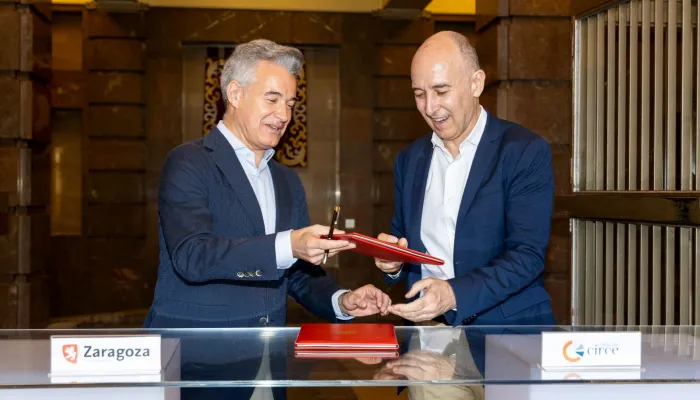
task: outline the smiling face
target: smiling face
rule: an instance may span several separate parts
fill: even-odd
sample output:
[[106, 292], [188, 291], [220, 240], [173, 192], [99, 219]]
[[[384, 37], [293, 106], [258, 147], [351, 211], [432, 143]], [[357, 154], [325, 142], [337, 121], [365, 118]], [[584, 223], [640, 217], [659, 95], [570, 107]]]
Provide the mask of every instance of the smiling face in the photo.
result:
[[254, 151], [263, 151], [275, 147], [279, 142], [291, 118], [291, 114], [296, 98], [296, 78], [283, 67], [275, 63], [262, 61], [257, 64], [254, 78], [247, 86], [243, 87], [236, 81], [231, 81], [227, 89], [228, 98], [234, 110], [230, 117], [234, 132], [247, 147]]
[[412, 85], [418, 110], [435, 133], [445, 142], [461, 143], [469, 134], [477, 122], [479, 114], [479, 97], [482, 91], [485, 77], [483, 71], [478, 70], [462, 57], [456, 44], [449, 38], [437, 35], [427, 40], [414, 57], [411, 68]]

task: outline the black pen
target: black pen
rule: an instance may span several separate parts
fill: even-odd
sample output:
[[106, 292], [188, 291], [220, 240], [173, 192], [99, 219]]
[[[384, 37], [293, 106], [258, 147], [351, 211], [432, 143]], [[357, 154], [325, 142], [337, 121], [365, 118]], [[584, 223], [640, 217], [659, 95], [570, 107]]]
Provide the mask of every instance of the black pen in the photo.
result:
[[[328, 236], [328, 240], [332, 240], [333, 230], [334, 232], [334, 227], [337, 223], [339, 212], [340, 207], [335, 205]], [[324, 255], [324, 257], [322, 263], [324, 264], [326, 263], [329, 252], [329, 250], [325, 250]]]

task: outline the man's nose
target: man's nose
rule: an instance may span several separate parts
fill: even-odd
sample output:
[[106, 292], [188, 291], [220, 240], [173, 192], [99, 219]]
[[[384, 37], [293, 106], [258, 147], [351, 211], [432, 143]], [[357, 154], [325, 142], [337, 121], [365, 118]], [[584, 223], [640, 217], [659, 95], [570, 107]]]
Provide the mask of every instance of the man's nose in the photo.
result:
[[429, 94], [426, 98], [425, 109], [426, 116], [427, 115], [432, 117], [437, 111], [438, 111], [440, 107], [438, 99], [434, 96]]
[[280, 120], [280, 122], [285, 123], [291, 118], [291, 109], [286, 104], [282, 104], [281, 106], [276, 107], [274, 114], [276, 118]]

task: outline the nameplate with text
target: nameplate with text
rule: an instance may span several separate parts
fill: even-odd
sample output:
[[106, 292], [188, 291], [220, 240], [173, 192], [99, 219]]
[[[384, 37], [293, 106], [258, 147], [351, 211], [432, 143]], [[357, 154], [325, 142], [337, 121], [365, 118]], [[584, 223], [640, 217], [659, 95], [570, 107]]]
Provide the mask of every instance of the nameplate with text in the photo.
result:
[[642, 339], [641, 332], [542, 332], [542, 350], [541, 367], [546, 370], [605, 369], [641, 369], [641, 357]]
[[161, 370], [161, 335], [105, 336], [51, 336], [51, 376], [66, 375], [75, 376], [86, 375], [154, 374], [159, 374]]

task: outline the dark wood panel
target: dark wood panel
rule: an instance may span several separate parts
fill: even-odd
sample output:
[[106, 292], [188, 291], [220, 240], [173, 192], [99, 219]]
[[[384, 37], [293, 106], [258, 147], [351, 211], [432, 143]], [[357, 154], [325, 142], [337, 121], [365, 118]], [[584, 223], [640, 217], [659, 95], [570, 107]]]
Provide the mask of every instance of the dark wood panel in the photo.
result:
[[19, 277], [13, 282], [0, 282], [0, 325], [0, 329], [45, 329], [48, 323], [48, 311], [49, 299], [46, 278], [40, 275], [35, 276]]
[[[499, 96], [503, 95], [507, 96], [507, 120], [517, 123], [539, 134], [553, 144], [560, 144], [567, 145], [571, 143], [572, 131], [572, 90], [570, 82], [552, 82], [542, 81], [538, 82], [516, 81], [501, 84], [501, 90]], [[552, 113], [551, 110], [558, 110]]]
[[83, 68], [83, 40], [82, 17], [81, 13], [67, 13], [61, 12], [55, 14], [52, 21], [52, 67], [53, 71], [81, 71]]
[[571, 147], [568, 145], [552, 146], [552, 164], [554, 172], [554, 177], [555, 191], [556, 195], [566, 195], [571, 194], [572, 190], [571, 177], [571, 168], [572, 160]]
[[148, 38], [158, 40], [165, 38], [188, 42], [222, 42], [231, 43], [248, 41], [258, 38], [264, 38], [280, 43], [290, 43], [292, 36], [292, 13], [280, 11], [253, 11], [243, 10], [152, 8], [148, 13]]
[[373, 200], [375, 205], [390, 206], [394, 206], [395, 189], [395, 185], [393, 173], [387, 172], [383, 172], [381, 173], [374, 173], [372, 184], [373, 189], [372, 194]]
[[21, 8], [19, 10], [21, 17], [21, 32], [22, 44], [20, 48], [20, 70], [25, 71], [30, 71], [39, 76], [45, 81], [50, 80], [51, 68], [51, 25], [30, 8]]
[[495, 23], [487, 26], [479, 32], [478, 39], [474, 45], [478, 55], [481, 69], [484, 70], [486, 77], [486, 85], [499, 80], [507, 79], [507, 67], [508, 63], [507, 42], [507, 37], [508, 31], [507, 26], [501, 23]]
[[[134, 38], [140, 38], [145, 37], [146, 13], [108, 13], [98, 10], [88, 10], [86, 14], [85, 32], [87, 37]], [[184, 17], [188, 11], [183, 10], [182, 13]]]
[[434, 33], [434, 21], [431, 19], [418, 19], [414, 20], [377, 20], [378, 32], [377, 41], [386, 44], [420, 44], [426, 39]]
[[[50, 236], [50, 262], [47, 267], [52, 283], [49, 288], [51, 302], [50, 307], [50, 314], [53, 318], [68, 315], [76, 315], [80, 313], [70, 306], [70, 300], [88, 302], [92, 300], [84, 298], [82, 290], [76, 290], [79, 284], [88, 279], [88, 271], [85, 267], [86, 254], [83, 236]], [[71, 279], [78, 276], [83, 279]]]
[[91, 205], [87, 206], [86, 221], [88, 236], [109, 237], [132, 237], [145, 235], [145, 217], [144, 213], [145, 207], [142, 205]]
[[122, 137], [143, 137], [145, 134], [144, 128], [145, 122], [145, 109], [140, 106], [121, 105], [103, 106], [94, 105], [89, 107], [89, 130], [88, 134], [91, 136]]
[[20, 215], [13, 213], [5, 214], [7, 226], [7, 230], [5, 234], [0, 235], [0, 274], [20, 274], [36, 272], [45, 270], [49, 248], [50, 228], [50, 216], [46, 214]]
[[388, 140], [414, 140], [430, 132], [430, 128], [427, 124], [418, 110], [414, 109], [410, 110], [379, 109], [374, 112], [374, 138]]
[[0, 76], [0, 138], [9, 138], [32, 139], [42, 142], [47, 143], [50, 136], [50, 93], [47, 87], [36, 82], [24, 79], [16, 79], [11, 76]]
[[141, 71], [145, 70], [145, 64], [146, 46], [145, 42], [135, 40], [123, 39], [91, 39], [86, 42], [86, 65], [89, 70], [112, 70], [135, 71]]
[[381, 233], [391, 233], [391, 220], [393, 216], [394, 209], [393, 205], [391, 206], [374, 206], [373, 210], [373, 227], [372, 236], [377, 237]]
[[571, 282], [569, 274], [545, 274], [545, 280], [544, 285], [551, 298], [551, 304], [555, 318], [557, 324], [562, 325], [570, 324], [571, 316]]
[[91, 139], [88, 145], [88, 165], [91, 170], [144, 170], [146, 166], [146, 151], [145, 142], [138, 140]]
[[509, 15], [536, 16], [571, 16], [571, 3], [577, 0], [560, 0], [552, 1], [530, 0], [508, 0], [509, 4]]
[[143, 238], [111, 237], [113, 238], [89, 238], [87, 243], [88, 269], [97, 271], [102, 270], [108, 270], [112, 268], [135, 268], [144, 259], [144, 250], [146, 243]]
[[340, 44], [342, 24], [342, 14], [335, 13], [295, 12], [291, 14], [291, 43], [298, 44], [318, 44], [335, 45]]
[[604, 9], [609, 7], [614, 4], [619, 2], [619, 0], [570, 0], [571, 6], [571, 14], [577, 18], [581, 18], [587, 15], [594, 13], [595, 11]]
[[91, 72], [88, 76], [88, 100], [92, 103], [143, 103], [144, 99], [143, 92], [144, 76], [136, 73], [110, 72]]
[[384, 75], [395, 76], [397, 75], [410, 77], [411, 63], [414, 55], [418, 48], [416, 45], [382, 45], [378, 47], [377, 66], [377, 75]]
[[410, 78], [386, 77], [376, 79], [376, 107], [415, 109], [416, 105], [412, 89]]
[[[570, 80], [572, 75], [572, 39], [573, 24], [570, 18], [566, 17], [557, 18], [513, 18], [508, 25], [508, 64], [507, 79], [535, 79], [558, 80]], [[532, 43], [537, 43], [537, 46], [532, 46]]]
[[85, 102], [85, 74], [81, 71], [62, 71], [55, 70], [52, 75], [51, 90], [52, 108], [73, 109], [82, 109]]
[[343, 111], [354, 109], [363, 109], [374, 105], [374, 95], [373, 78], [376, 67], [376, 48], [373, 43], [374, 38], [366, 33], [373, 27], [373, 21], [370, 15], [344, 14], [342, 25], [343, 42], [340, 48], [340, 60], [339, 71], [341, 88], [340, 92]]
[[9, 206], [45, 206], [49, 204], [50, 179], [50, 159], [48, 151], [44, 149], [35, 149], [11, 147], [0, 147], [0, 191], [8, 193]]
[[21, 45], [20, 26], [20, 15], [11, 4], [0, 4], [0, 43], [3, 43], [0, 47], [0, 70], [15, 70], [19, 69], [20, 61], [20, 49]]
[[673, 192], [669, 191], [659, 192], [627, 192], [599, 191], [597, 192], [581, 192], [566, 196], [556, 196], [554, 205], [556, 210], [571, 218], [587, 219], [605, 221], [613, 221], [696, 227], [700, 226], [700, 192]]
[[100, 172], [91, 172], [88, 176], [88, 196], [90, 203], [140, 203], [144, 201], [144, 175], [141, 173], [122, 173]]
[[395, 159], [398, 153], [406, 147], [411, 142], [405, 141], [375, 141], [373, 149], [373, 168], [374, 172], [393, 172], [393, 170]]

